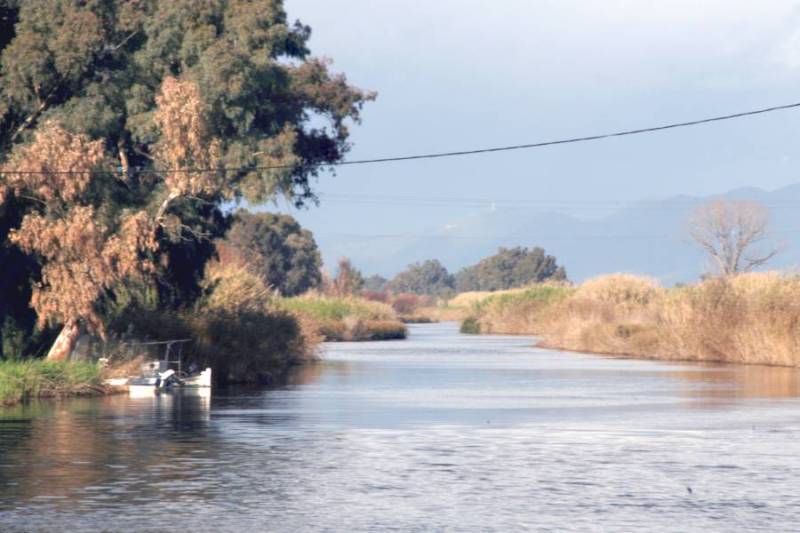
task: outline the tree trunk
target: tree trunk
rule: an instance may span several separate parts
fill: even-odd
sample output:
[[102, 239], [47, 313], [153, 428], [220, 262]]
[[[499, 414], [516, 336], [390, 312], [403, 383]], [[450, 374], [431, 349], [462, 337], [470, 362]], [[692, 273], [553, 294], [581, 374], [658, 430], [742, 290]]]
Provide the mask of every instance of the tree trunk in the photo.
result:
[[47, 355], [47, 360], [56, 361], [67, 361], [74, 348], [77, 341], [80, 336], [81, 330], [80, 325], [78, 321], [70, 321], [65, 324]]
[[124, 138], [120, 137], [117, 144], [120, 161], [120, 166], [123, 177], [123, 181], [128, 180], [129, 166], [129, 160], [126, 152], [126, 148]]

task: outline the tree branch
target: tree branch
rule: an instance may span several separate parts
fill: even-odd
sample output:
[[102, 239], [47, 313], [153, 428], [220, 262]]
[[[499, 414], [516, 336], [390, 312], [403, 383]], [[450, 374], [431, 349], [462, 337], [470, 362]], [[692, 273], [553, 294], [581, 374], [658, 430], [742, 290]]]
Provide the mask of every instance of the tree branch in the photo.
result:
[[12, 136], [10, 141], [11, 143], [15, 142], [20, 135], [24, 132], [47, 107], [49, 104], [50, 97], [56, 92], [54, 87], [50, 92], [39, 104], [32, 114], [27, 117], [23, 122], [15, 131]]

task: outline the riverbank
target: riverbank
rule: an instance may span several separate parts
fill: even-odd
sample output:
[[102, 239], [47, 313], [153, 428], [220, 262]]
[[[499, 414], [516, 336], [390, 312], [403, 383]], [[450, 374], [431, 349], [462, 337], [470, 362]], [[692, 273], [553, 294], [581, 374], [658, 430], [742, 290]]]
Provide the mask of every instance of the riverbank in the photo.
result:
[[378, 302], [352, 297], [333, 297], [314, 294], [308, 294], [298, 297], [281, 299], [279, 305], [283, 308], [306, 317], [315, 325], [318, 332], [326, 341], [359, 341], [404, 339], [407, 335], [407, 329], [391, 306]]
[[574, 351], [656, 359], [791, 366], [800, 367], [800, 277], [769, 273], [741, 275], [726, 279], [713, 279], [689, 286], [665, 289], [650, 278], [619, 274], [595, 278], [575, 287], [544, 285], [486, 296], [473, 304], [470, 314], [462, 323], [462, 331], [469, 333], [522, 334], [539, 336], [543, 347]]
[[48, 398], [74, 396], [89, 396], [105, 394], [109, 390], [103, 386], [99, 366], [91, 363], [76, 363], [39, 360], [25, 360], [21, 361], [0, 361], [0, 405], [12, 405], [20, 402], [37, 398]]
[[[203, 306], [191, 311], [147, 310], [133, 305], [117, 315], [111, 324], [111, 332], [123, 332], [134, 339], [192, 339], [184, 355], [184, 363], [213, 369], [215, 383], [219, 385], [242, 383], [278, 384], [291, 367], [317, 358], [320, 341], [355, 341], [405, 339], [408, 331], [390, 306], [353, 297], [340, 298], [312, 295], [293, 298], [268, 298], [269, 294], [227, 283], [228, 279], [222, 279]], [[58, 362], [35, 359], [0, 361], [0, 404], [9, 405], [36, 398], [96, 395], [117, 392], [103, 385], [103, 378], [135, 375], [144, 361], [161, 357], [160, 353], [136, 352], [120, 346], [136, 346], [136, 343], [111, 344], [99, 348], [110, 360], [112, 365], [102, 370], [94, 363]]]

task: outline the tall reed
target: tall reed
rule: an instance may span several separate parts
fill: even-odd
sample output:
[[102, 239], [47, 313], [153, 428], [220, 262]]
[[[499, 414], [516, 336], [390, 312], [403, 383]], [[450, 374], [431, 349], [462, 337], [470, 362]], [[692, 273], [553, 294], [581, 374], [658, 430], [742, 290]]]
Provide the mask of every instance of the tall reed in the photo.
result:
[[66, 362], [60, 362], [41, 360], [21, 360], [17, 361], [0, 361], [0, 405], [7, 405], [31, 398], [97, 394], [102, 391], [100, 375], [100, 371], [97, 365], [92, 363]]
[[531, 334], [539, 336], [543, 345], [571, 350], [665, 359], [695, 360], [793, 366], [800, 366], [800, 277], [773, 273], [752, 273], [733, 277], [712, 279], [687, 287], [665, 289], [649, 278], [624, 274], [615, 274], [589, 280], [574, 289], [565, 288], [489, 297], [474, 305], [470, 323], [483, 333]]

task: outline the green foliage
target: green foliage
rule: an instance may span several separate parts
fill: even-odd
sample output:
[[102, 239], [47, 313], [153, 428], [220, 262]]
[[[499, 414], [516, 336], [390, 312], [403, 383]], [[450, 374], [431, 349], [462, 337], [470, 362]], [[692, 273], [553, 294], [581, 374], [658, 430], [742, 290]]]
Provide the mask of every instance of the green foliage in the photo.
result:
[[34, 258], [25, 254], [21, 250], [7, 242], [9, 230], [20, 224], [24, 207], [15, 199], [11, 198], [4, 203], [0, 202], [0, 358], [14, 358], [35, 349], [35, 344], [30, 342], [35, 330], [36, 315], [28, 304], [31, 297], [31, 279], [38, 277], [40, 268]]
[[530, 249], [522, 247], [500, 248], [497, 254], [484, 259], [475, 265], [463, 269], [456, 275], [455, 280], [456, 289], [460, 292], [471, 291], [493, 291], [521, 287], [546, 280], [561, 281], [566, 280], [566, 273], [563, 267], [557, 265], [555, 257], [546, 254], [542, 248], [537, 247]]
[[[11, 145], [19, 142], [44, 118], [55, 118], [72, 129], [106, 140], [110, 150], [124, 154], [130, 165], [148, 167], [158, 135], [151, 119], [156, 93], [165, 76], [185, 76], [197, 82], [210, 109], [214, 136], [224, 139], [224, 165], [246, 168], [231, 178], [236, 193], [258, 203], [280, 193], [300, 203], [313, 197], [309, 179], [317, 174], [317, 164], [338, 161], [348, 148], [346, 119], [359, 120], [362, 104], [375, 96], [349, 86], [343, 76], [329, 73], [328, 62], [311, 57], [307, 45], [311, 29], [299, 23], [289, 24], [282, 0], [212, 0], [207, 2], [142, 0], [138, 2], [104, 1], [39, 0], [21, 3], [18, 11], [8, 2], [2, 3], [6, 21], [18, 18], [14, 36], [2, 48], [2, 85], [4, 108], [0, 114], [0, 153], [7, 153]], [[255, 166], [287, 165], [282, 169], [258, 171]], [[315, 125], [320, 118], [328, 123], [326, 128]]]
[[100, 389], [100, 372], [97, 365], [92, 363], [81, 363], [32, 360], [22, 361], [0, 361], [0, 405], [11, 404], [32, 398], [95, 393]]
[[452, 293], [456, 280], [438, 260], [427, 260], [409, 265], [406, 270], [396, 275], [388, 284], [389, 289], [396, 292], [441, 296]]
[[268, 286], [277, 290], [284, 296], [294, 296], [321, 285], [321, 257], [312, 233], [308, 229], [303, 229], [295, 219], [288, 215], [265, 213], [251, 213], [241, 210], [236, 213], [234, 222], [224, 244], [237, 253], [253, 272], [259, 275]]
[[520, 291], [499, 294], [490, 296], [486, 299], [476, 304], [478, 309], [485, 305], [514, 306], [524, 302], [533, 302], [548, 305], [562, 300], [575, 293], [576, 289], [566, 286], [543, 284], [532, 286]]
[[466, 317], [462, 322], [460, 326], [460, 332], [464, 334], [480, 334], [480, 327], [478, 319], [475, 317]]
[[299, 297], [283, 299], [279, 302], [280, 306], [297, 314], [311, 319], [316, 325], [320, 334], [328, 341], [383, 340], [405, 338], [407, 331], [405, 325], [398, 320], [392, 308], [386, 304], [354, 297], [337, 297], [306, 295]]
[[29, 328], [21, 327], [12, 316], [7, 315], [4, 322], [0, 326], [0, 359], [22, 359], [27, 352], [29, 344], [29, 336], [31, 333]]
[[214, 370], [214, 378], [217, 383], [269, 383], [291, 365], [312, 357], [316, 346], [315, 332], [305, 328], [295, 315], [282, 309], [266, 307], [260, 310], [235, 310], [217, 309], [198, 312], [161, 310], [154, 312], [144, 311], [139, 308], [130, 308], [113, 323], [117, 330], [134, 338], [158, 340], [190, 338], [193, 342], [185, 348], [184, 359], [185, 364], [195, 363], [200, 367], [211, 366]]
[[223, 311], [208, 312], [185, 317], [193, 339], [190, 360], [196, 362], [199, 367], [210, 367], [214, 369], [216, 381], [222, 383], [253, 382], [271, 383], [290, 366], [313, 356], [315, 342], [307, 337], [316, 333], [303, 330], [302, 325], [294, 314], [274, 308], [266, 311], [229, 312]]

